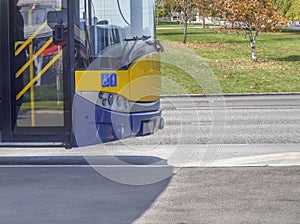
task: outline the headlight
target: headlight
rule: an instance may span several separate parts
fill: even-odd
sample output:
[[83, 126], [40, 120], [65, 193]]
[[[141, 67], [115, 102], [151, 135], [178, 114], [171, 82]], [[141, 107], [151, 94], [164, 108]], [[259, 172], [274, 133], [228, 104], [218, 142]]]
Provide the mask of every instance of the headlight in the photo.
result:
[[121, 96], [117, 96], [117, 106], [121, 108], [128, 109], [128, 102], [125, 98]]
[[113, 106], [113, 101], [114, 99], [113, 94], [109, 94], [108, 97], [108, 102], [110, 106]]
[[122, 112], [129, 112], [129, 104], [128, 100], [124, 97], [120, 95], [104, 92], [100, 92], [98, 95], [99, 101], [98, 99], [97, 105], [99, 105], [99, 106], [110, 110]]

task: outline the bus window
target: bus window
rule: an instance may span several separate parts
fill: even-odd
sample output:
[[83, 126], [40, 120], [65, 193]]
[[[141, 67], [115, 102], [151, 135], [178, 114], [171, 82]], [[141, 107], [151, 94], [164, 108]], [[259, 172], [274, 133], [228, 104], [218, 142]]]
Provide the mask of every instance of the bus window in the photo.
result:
[[[146, 41], [155, 40], [154, 23], [155, 25], [153, 2], [150, 0], [124, 0], [102, 1], [80, 0], [80, 5], [78, 11], [79, 17], [79, 21], [75, 21], [76, 26], [75, 39], [76, 65], [80, 68], [87, 64], [92, 68], [113, 69], [121, 69], [130, 65], [132, 60], [144, 55], [148, 50], [152, 51], [153, 49], [147, 45]], [[143, 49], [138, 51], [133, 50], [132, 47]], [[81, 63], [82, 60], [89, 61], [89, 63]], [[139, 42], [137, 45], [135, 42]], [[137, 52], [141, 52], [139, 55]]]

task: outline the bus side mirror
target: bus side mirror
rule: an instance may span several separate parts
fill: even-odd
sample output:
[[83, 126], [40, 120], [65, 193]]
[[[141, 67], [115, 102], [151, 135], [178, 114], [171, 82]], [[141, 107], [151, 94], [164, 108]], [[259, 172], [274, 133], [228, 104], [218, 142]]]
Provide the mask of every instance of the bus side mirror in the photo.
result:
[[63, 10], [59, 11], [49, 11], [47, 14], [47, 23], [49, 27], [53, 30], [53, 33], [54, 43], [58, 43], [64, 41], [64, 32], [68, 25], [68, 15], [66, 10]]

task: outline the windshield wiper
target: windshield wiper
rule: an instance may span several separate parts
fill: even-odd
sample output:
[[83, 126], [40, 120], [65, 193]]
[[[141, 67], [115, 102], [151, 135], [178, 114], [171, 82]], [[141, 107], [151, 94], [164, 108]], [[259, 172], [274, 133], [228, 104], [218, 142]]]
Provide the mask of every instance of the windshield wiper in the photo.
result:
[[134, 41], [141, 40], [145, 41], [151, 38], [151, 36], [148, 36], [144, 35], [140, 37], [136, 36], [132, 38], [125, 38], [125, 41]]

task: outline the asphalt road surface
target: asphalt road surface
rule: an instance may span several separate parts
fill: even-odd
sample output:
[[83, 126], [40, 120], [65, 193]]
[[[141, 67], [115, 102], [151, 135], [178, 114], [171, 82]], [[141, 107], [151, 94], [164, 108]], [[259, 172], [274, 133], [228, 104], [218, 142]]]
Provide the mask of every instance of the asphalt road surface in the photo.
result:
[[1, 206], [0, 210], [1, 224], [63, 223], [68, 224], [121, 224], [134, 223], [139, 224], [152, 223], [175, 224], [226, 223], [247, 223], [298, 224], [300, 217], [300, 194], [299, 190], [300, 180], [300, 167], [230, 168], [212, 168], [208, 169], [196, 168], [183, 168], [171, 177], [159, 182], [148, 185], [126, 185], [111, 181], [100, 175], [91, 168], [76, 167], [62, 168], [1, 168], [0, 175], [1, 188], [0, 192]]
[[163, 102], [166, 127], [152, 136], [141, 138], [121, 141], [117, 143], [66, 150], [61, 148], [0, 148], [0, 223], [6, 224], [31, 223], [50, 223], [137, 224], [156, 223], [173, 224], [230, 223], [299, 223], [300, 217], [300, 110], [300, 95], [231, 96], [225, 97], [164, 97]]
[[164, 138], [162, 139], [161, 144], [175, 144], [179, 143], [188, 144], [194, 143], [201, 144], [261, 144], [296, 143], [300, 143], [300, 95], [261, 95], [259, 96], [238, 96], [216, 97], [180, 97], [182, 98], [167, 97], [163, 99], [164, 116], [166, 117], [166, 127], [163, 134]]

